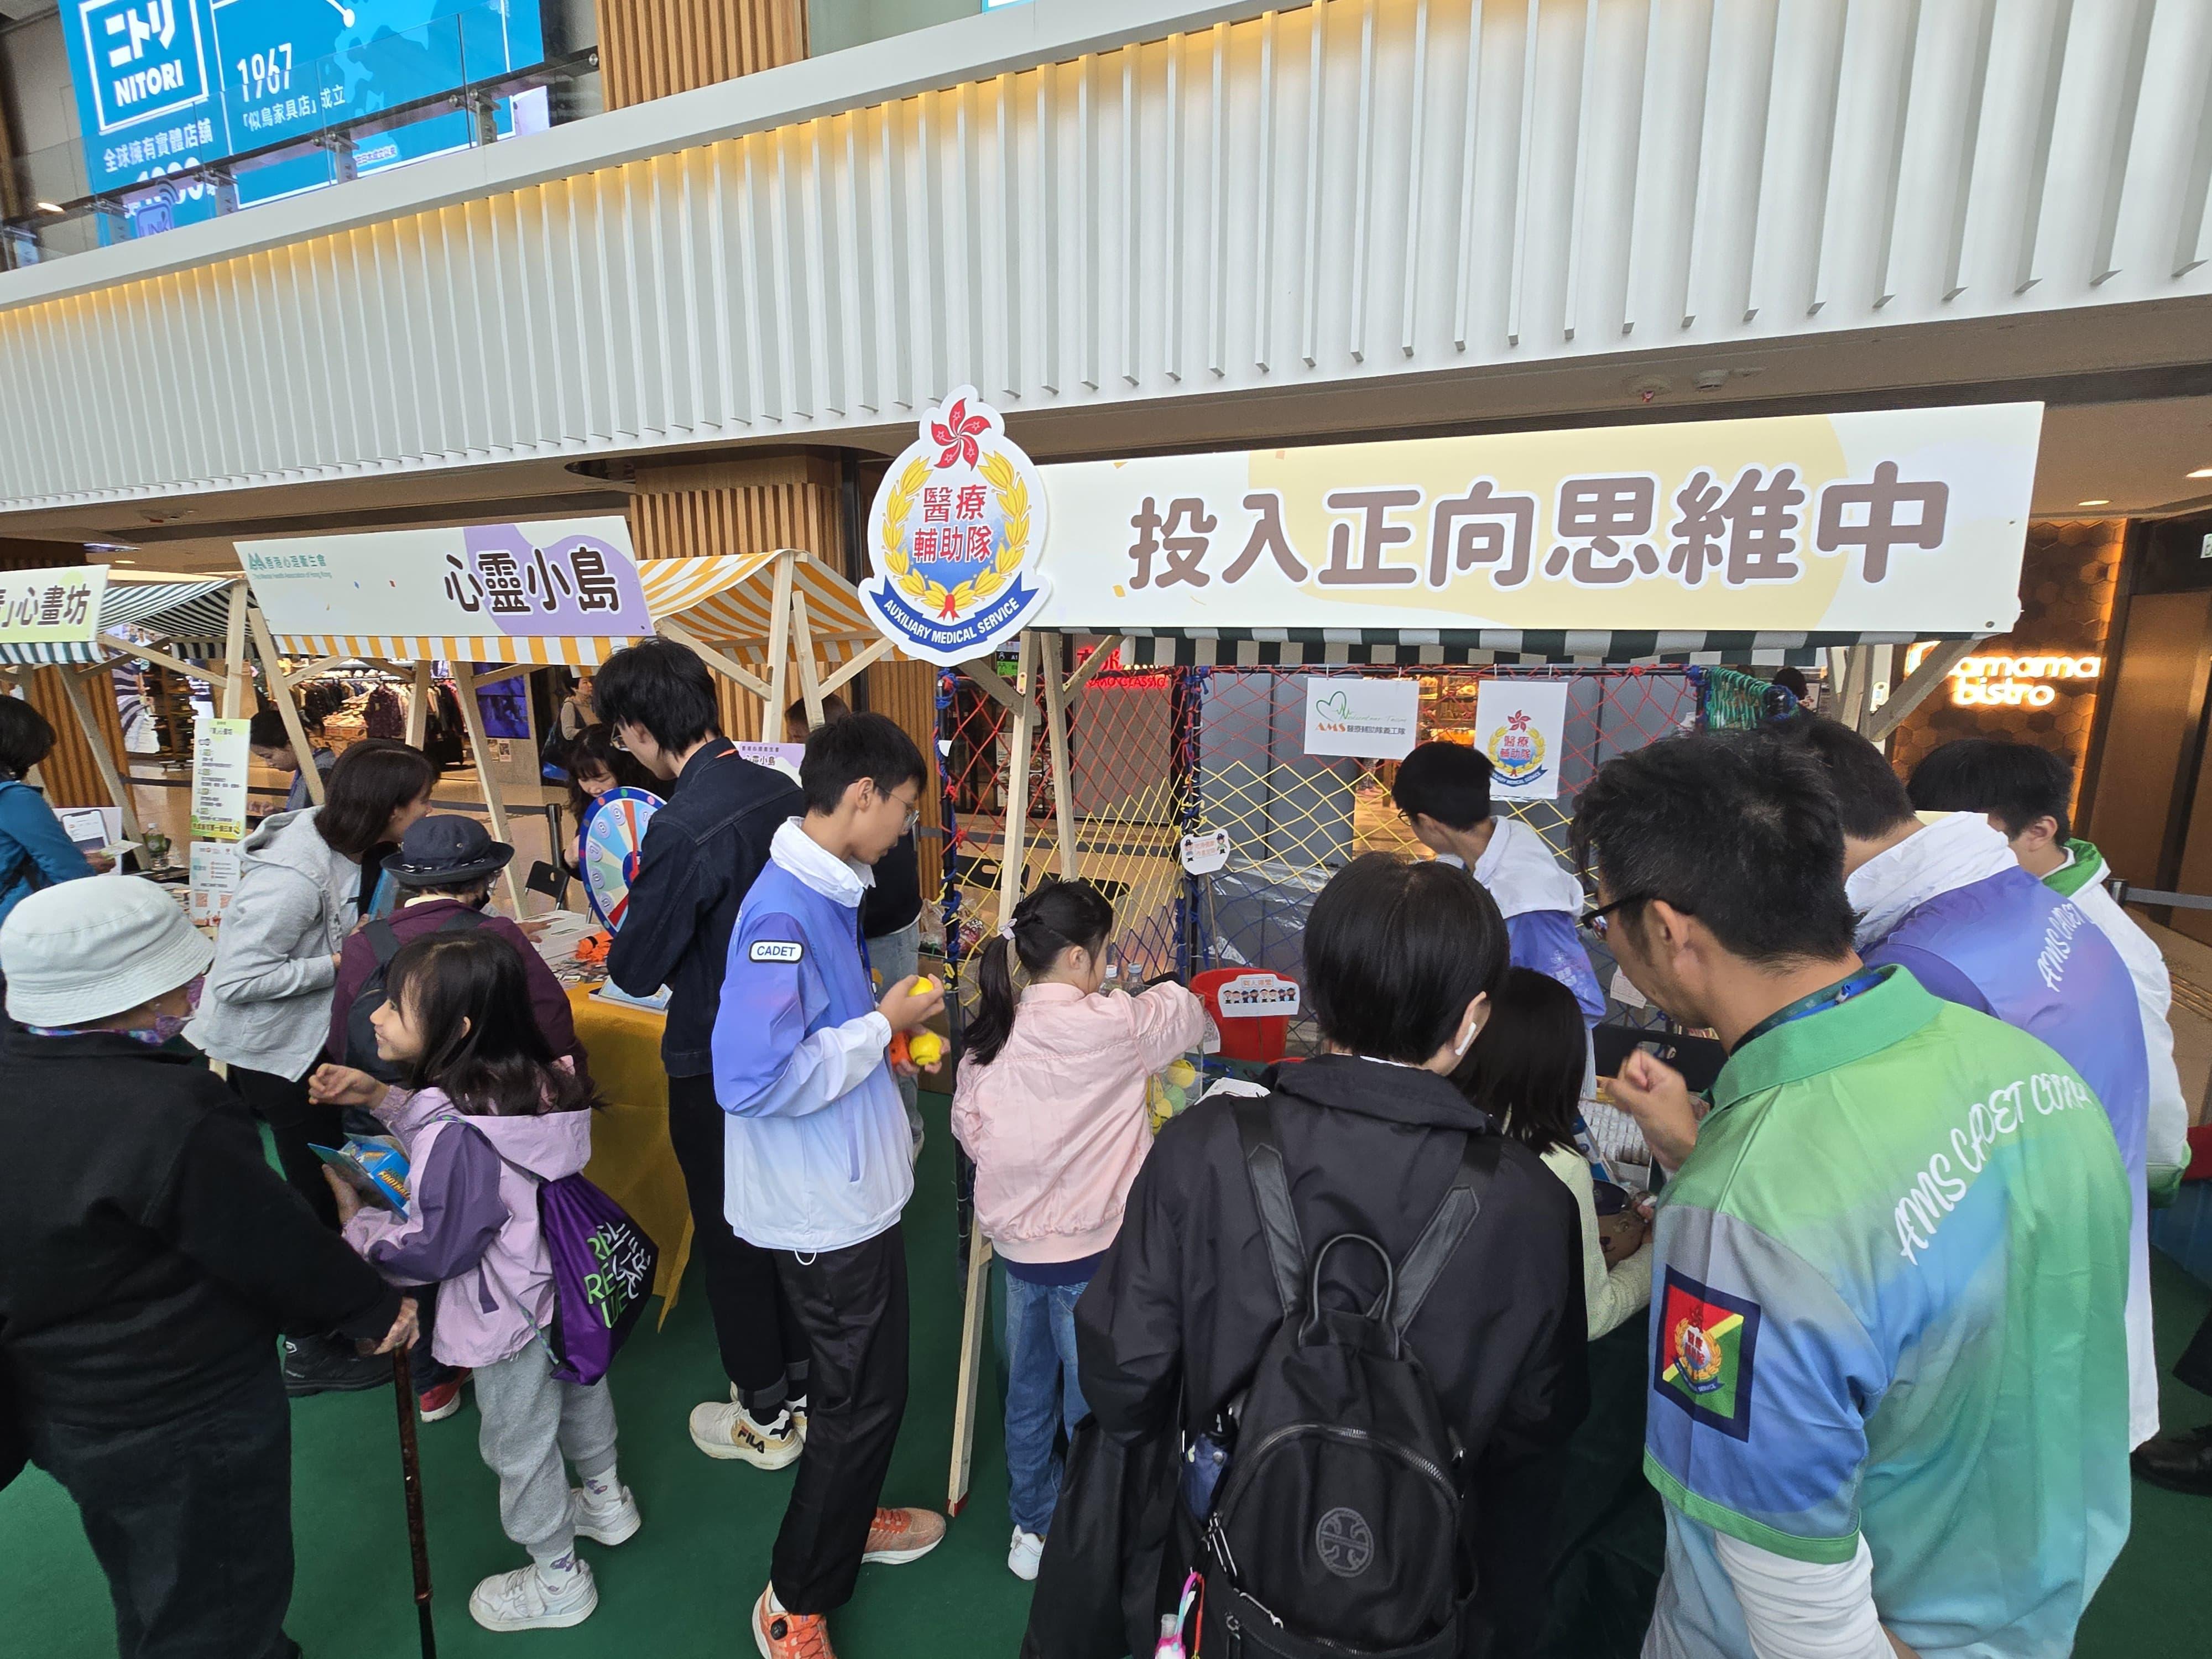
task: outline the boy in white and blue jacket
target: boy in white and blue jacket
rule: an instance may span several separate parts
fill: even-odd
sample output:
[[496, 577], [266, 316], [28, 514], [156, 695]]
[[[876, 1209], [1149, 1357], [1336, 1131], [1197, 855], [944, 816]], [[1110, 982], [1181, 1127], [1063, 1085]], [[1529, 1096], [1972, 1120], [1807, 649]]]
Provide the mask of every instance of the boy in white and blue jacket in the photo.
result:
[[908, 1316], [901, 1212], [913, 1189], [913, 1138], [886, 1053], [896, 1031], [917, 1029], [942, 1006], [942, 992], [917, 995], [912, 977], [874, 998], [858, 916], [875, 864], [913, 827], [927, 773], [920, 749], [888, 718], [867, 714], [826, 724], [811, 734], [800, 772], [806, 812], [775, 832], [769, 864], [746, 894], [733, 932], [712, 1045], [715, 1094], [726, 1115], [725, 1194], [728, 1222], [738, 1237], [768, 1251], [810, 1348], [810, 1415], [792, 1496], [773, 1555], [771, 1581], [753, 1607], [756, 1642], [769, 1657], [830, 1650], [821, 1627], [828, 1613], [850, 1597], [861, 1561], [909, 1562], [942, 1540], [945, 1519], [929, 1511], [878, 1508], [906, 1400]]

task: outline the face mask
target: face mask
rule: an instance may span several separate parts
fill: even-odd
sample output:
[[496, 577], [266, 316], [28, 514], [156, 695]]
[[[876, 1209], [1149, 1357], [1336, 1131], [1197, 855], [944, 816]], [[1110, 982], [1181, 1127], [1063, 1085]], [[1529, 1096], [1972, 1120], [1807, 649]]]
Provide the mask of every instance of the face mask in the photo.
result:
[[157, 1014], [150, 1029], [159, 1041], [166, 1042], [179, 1036], [196, 1011], [204, 990], [205, 975], [194, 977], [184, 988], [188, 1011], [183, 1014]]

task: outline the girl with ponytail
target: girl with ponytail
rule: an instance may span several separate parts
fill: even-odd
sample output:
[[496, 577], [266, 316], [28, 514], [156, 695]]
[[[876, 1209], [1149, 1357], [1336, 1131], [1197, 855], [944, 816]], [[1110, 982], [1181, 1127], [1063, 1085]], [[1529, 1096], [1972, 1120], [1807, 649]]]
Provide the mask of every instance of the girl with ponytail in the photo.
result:
[[[1119, 1230], [1126, 1198], [1152, 1139], [1146, 1104], [1148, 1078], [1200, 1042], [1205, 1022], [1200, 1001], [1181, 984], [1161, 983], [1134, 997], [1102, 992], [1115, 914], [1108, 900], [1086, 881], [1057, 881], [1043, 884], [1017, 905], [1009, 925], [986, 944], [980, 969], [981, 1006], [969, 1020], [951, 1113], [953, 1133], [976, 1165], [975, 1214], [1006, 1269], [1006, 1348], [1010, 1373], [1005, 1416], [1013, 1534], [1007, 1565], [1018, 1577], [1032, 1580], [1058, 1496], [1055, 1431], [1072, 1432], [1088, 1410], [1078, 1383], [1073, 1308]], [[1012, 960], [1018, 958], [1028, 981], [1017, 995]]]

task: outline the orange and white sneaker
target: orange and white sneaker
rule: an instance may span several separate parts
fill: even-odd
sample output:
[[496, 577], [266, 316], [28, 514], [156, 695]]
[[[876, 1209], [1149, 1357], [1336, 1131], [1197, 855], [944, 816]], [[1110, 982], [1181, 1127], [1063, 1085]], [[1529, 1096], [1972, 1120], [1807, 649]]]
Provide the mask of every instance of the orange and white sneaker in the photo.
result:
[[778, 1610], [772, 1604], [772, 1588], [763, 1590], [753, 1609], [751, 1623], [757, 1650], [763, 1659], [836, 1659], [828, 1636], [826, 1615], [793, 1613]]
[[878, 1508], [869, 1532], [863, 1557], [864, 1562], [889, 1565], [907, 1564], [927, 1555], [944, 1540], [947, 1524], [944, 1516], [927, 1510]]

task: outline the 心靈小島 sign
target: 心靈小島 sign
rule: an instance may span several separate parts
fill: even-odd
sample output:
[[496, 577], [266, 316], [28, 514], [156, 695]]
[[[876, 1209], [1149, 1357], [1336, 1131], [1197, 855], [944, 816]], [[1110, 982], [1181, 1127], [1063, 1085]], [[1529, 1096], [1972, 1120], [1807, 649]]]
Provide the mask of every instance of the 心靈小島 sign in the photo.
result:
[[1044, 598], [1026, 625], [1078, 631], [1336, 627], [1381, 630], [1545, 629], [1931, 635], [2003, 632], [2019, 615], [2017, 591], [2040, 430], [2040, 404], [2012, 404], [1410, 440], [1051, 465], [1042, 468], [1052, 522], [1035, 569]]
[[490, 638], [502, 635], [641, 637], [653, 633], [625, 520], [617, 516], [240, 543], [239, 554], [257, 601], [275, 633], [287, 635]]
[[873, 575], [860, 589], [862, 603], [884, 634], [909, 655], [951, 666], [986, 653], [1030, 626], [1048, 591], [1036, 572], [1047, 528], [1046, 491], [1029, 457], [1006, 436], [1001, 417], [969, 386], [961, 386], [921, 418], [918, 439], [892, 461], [870, 511], [868, 544]]

